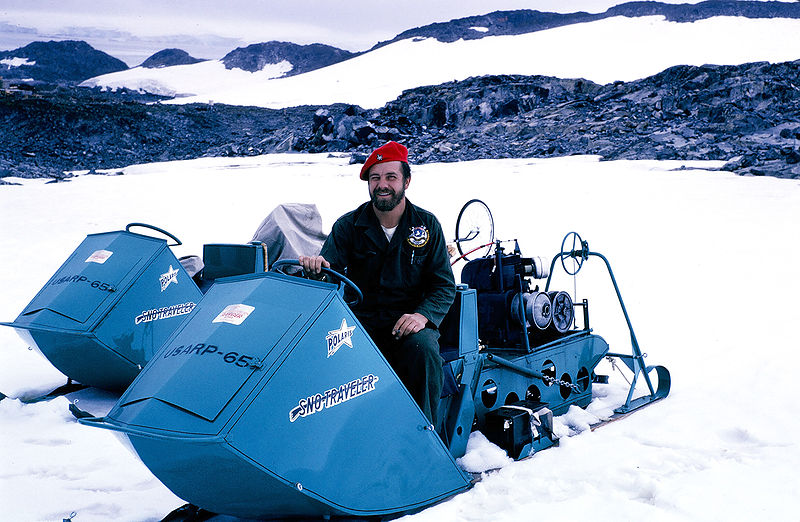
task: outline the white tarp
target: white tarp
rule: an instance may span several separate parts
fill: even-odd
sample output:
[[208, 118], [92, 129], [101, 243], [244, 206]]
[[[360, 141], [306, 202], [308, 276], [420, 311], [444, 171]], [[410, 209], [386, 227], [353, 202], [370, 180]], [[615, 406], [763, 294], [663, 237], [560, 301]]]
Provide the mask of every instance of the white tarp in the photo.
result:
[[269, 264], [281, 259], [296, 259], [301, 255], [318, 255], [327, 236], [322, 231], [322, 220], [316, 205], [299, 203], [285, 203], [278, 206], [261, 222], [251, 241], [259, 241], [266, 244]]

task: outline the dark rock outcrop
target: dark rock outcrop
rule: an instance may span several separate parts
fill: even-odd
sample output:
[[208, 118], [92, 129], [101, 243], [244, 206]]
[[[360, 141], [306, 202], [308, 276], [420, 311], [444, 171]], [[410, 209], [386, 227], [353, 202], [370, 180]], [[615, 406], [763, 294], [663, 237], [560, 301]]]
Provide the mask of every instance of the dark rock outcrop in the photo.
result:
[[35, 42], [11, 51], [0, 51], [0, 59], [26, 59], [24, 64], [13, 66], [0, 66], [0, 77], [10, 80], [31, 78], [36, 81], [51, 83], [76, 84], [95, 76], [128, 69], [125, 63], [101, 51], [95, 49], [84, 41], [51, 41], [49, 42]]
[[611, 7], [603, 15], [604, 17], [621, 16], [631, 17], [660, 15], [673, 22], [692, 22], [717, 16], [736, 16], [750, 18], [800, 18], [800, 5], [796, 2], [732, 0], [708, 0], [694, 4], [672, 4], [644, 1], [630, 2]]
[[292, 70], [288, 72], [287, 76], [304, 73], [352, 58], [356, 54], [338, 48], [322, 44], [301, 45], [285, 42], [270, 41], [263, 43], [253, 44], [246, 47], [236, 49], [227, 54], [222, 60], [227, 69], [238, 68], [251, 72], [259, 71], [269, 64], [275, 64], [286, 61], [292, 64]]
[[[0, 177], [49, 177], [63, 180], [65, 171], [116, 169], [132, 164], [209, 156], [247, 156], [272, 152], [296, 150], [297, 137], [311, 135], [314, 112], [319, 108], [305, 107], [276, 110], [224, 105], [163, 105], [153, 102], [155, 98], [130, 91], [103, 92], [98, 88], [62, 88], [29, 94], [0, 92]], [[340, 120], [348, 106], [325, 107], [333, 119]]]
[[[727, 160], [741, 156], [746, 160], [725, 167], [738, 173], [800, 178], [800, 166], [796, 160], [800, 151], [800, 92], [796, 80], [800, 75], [800, 60], [781, 64], [754, 63], [737, 66], [675, 66], [651, 77], [628, 83], [618, 82], [602, 86], [583, 80], [569, 80], [546, 77], [505, 76], [485, 77], [410, 90], [368, 118], [373, 129], [396, 129], [395, 138], [406, 142], [417, 161], [450, 161], [482, 158], [559, 156], [577, 154], [594, 154], [609, 159]], [[388, 136], [376, 132], [364, 149], [375, 145]]]
[[381, 109], [367, 110], [352, 105], [308, 106], [277, 110], [219, 105], [143, 105], [141, 95], [127, 91], [113, 93], [87, 88], [60, 89], [47, 93], [0, 93], [0, 176], [48, 176], [61, 179], [68, 170], [113, 169], [136, 163], [213, 156], [243, 156], [286, 151], [321, 152], [348, 152], [359, 158], [386, 140], [398, 140], [409, 147], [413, 163], [519, 157], [548, 157], [582, 154], [600, 155], [603, 159], [725, 160], [723, 169], [742, 174], [800, 178], [800, 60], [781, 64], [755, 63], [733, 66], [676, 66], [642, 80], [599, 85], [586, 80], [533, 76], [486, 76], [409, 90]]
[[159, 51], [148, 58], [141, 64], [141, 67], [148, 68], [157, 68], [180, 65], [187, 65], [201, 62], [205, 60], [192, 57], [184, 50], [171, 48]]

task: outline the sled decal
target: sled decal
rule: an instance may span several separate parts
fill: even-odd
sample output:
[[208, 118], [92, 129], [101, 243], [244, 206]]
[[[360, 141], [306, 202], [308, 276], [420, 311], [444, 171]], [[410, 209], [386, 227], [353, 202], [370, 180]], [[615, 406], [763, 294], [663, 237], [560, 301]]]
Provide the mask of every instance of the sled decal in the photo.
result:
[[114, 286], [106, 282], [95, 280], [89, 280], [86, 276], [80, 275], [67, 275], [55, 280], [50, 283], [51, 286], [55, 286], [67, 283], [87, 283], [92, 288], [104, 291], [113, 292], [116, 290]]
[[187, 314], [193, 310], [195, 306], [195, 302], [187, 302], [180, 304], [172, 305], [155, 309], [146, 310], [136, 317], [134, 321], [137, 325], [144, 322], [145, 323]]
[[222, 322], [240, 326], [244, 320], [256, 309], [251, 306], [243, 304], [233, 304], [226, 307], [211, 323], [217, 323]]
[[346, 345], [352, 348], [353, 347], [352, 340], [352, 336], [355, 326], [348, 326], [345, 319], [342, 320], [340, 329], [329, 331], [326, 337], [327, 349], [327, 357], [329, 358], [338, 351], [342, 345]]
[[102, 250], [97, 250], [90, 255], [85, 261], [87, 263], [92, 262], [102, 264], [114, 253], [112, 251]]
[[173, 265], [169, 265], [169, 270], [165, 273], [160, 275], [160, 282], [161, 292], [165, 291], [168, 286], [172, 283], [175, 283], [177, 286], [178, 280], [177, 282], [178, 269], [173, 269]]
[[[202, 356], [207, 360], [217, 360], [243, 368], [256, 369], [260, 367], [260, 362], [256, 357], [239, 353], [234, 351], [226, 351], [215, 345], [211, 344], [200, 343], [192, 344], [181, 345], [170, 349], [163, 354], [162, 359], [183, 356]], [[207, 355], [220, 357], [205, 357]]]
[[367, 375], [339, 386], [306, 398], [300, 399], [297, 406], [290, 410], [289, 415], [289, 422], [295, 422], [298, 418], [308, 416], [358, 397], [374, 390], [378, 377], [372, 374]]

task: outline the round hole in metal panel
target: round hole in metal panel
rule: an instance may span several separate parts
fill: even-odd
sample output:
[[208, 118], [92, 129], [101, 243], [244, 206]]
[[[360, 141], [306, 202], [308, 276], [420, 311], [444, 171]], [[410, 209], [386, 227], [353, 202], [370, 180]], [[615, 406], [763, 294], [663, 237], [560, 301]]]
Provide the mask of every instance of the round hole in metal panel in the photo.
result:
[[588, 370], [586, 367], [582, 367], [577, 374], [576, 382], [580, 388], [580, 392], [586, 391], [588, 389], [590, 382], [590, 375]]
[[556, 371], [555, 364], [550, 360], [546, 360], [543, 364], [542, 374], [546, 377], [549, 377], [549, 379], [545, 379], [544, 382], [545, 386], [551, 386], [552, 382], [550, 379], [554, 379], [556, 378]]
[[567, 399], [572, 392], [572, 388], [568, 385], [572, 383], [571, 376], [567, 373], [564, 373], [559, 380], [563, 381], [563, 384], [560, 384], [560, 388], [559, 390], [562, 398]]
[[483, 404], [486, 408], [490, 408], [494, 406], [497, 401], [498, 389], [496, 384], [493, 380], [489, 379], [484, 382], [483, 389], [481, 393], [481, 399]]
[[541, 402], [541, 392], [537, 386], [532, 384], [527, 388], [525, 399], [528, 401], [537, 402]]
[[519, 398], [517, 394], [513, 392], [510, 392], [506, 397], [504, 403], [505, 405], [512, 404], [518, 402], [519, 402]]

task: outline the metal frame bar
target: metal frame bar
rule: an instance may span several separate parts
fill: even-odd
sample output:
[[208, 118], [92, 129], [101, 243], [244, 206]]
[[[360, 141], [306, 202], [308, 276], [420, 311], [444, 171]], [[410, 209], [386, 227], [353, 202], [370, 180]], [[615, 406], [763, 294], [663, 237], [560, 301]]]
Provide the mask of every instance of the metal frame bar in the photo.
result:
[[[641, 350], [619, 288], [608, 259], [600, 253], [588, 251], [588, 247], [581, 250], [574, 250], [568, 253], [562, 251], [554, 257], [551, 263], [550, 271], [545, 288], [548, 292], [555, 265], [557, 260], [566, 257], [582, 257], [586, 259], [591, 256], [599, 257], [605, 264], [615, 291], [630, 334], [632, 354], [622, 354], [610, 353], [606, 356], [619, 358], [633, 372], [633, 376], [625, 404], [616, 409], [615, 413], [626, 413], [662, 398], [669, 394], [670, 381], [669, 372], [662, 366], [647, 368], [644, 360], [645, 356]], [[633, 399], [633, 395], [640, 374], [642, 374], [649, 390], [649, 395]], [[648, 372], [655, 368], [659, 377], [659, 383], [658, 390], [654, 388]]]

